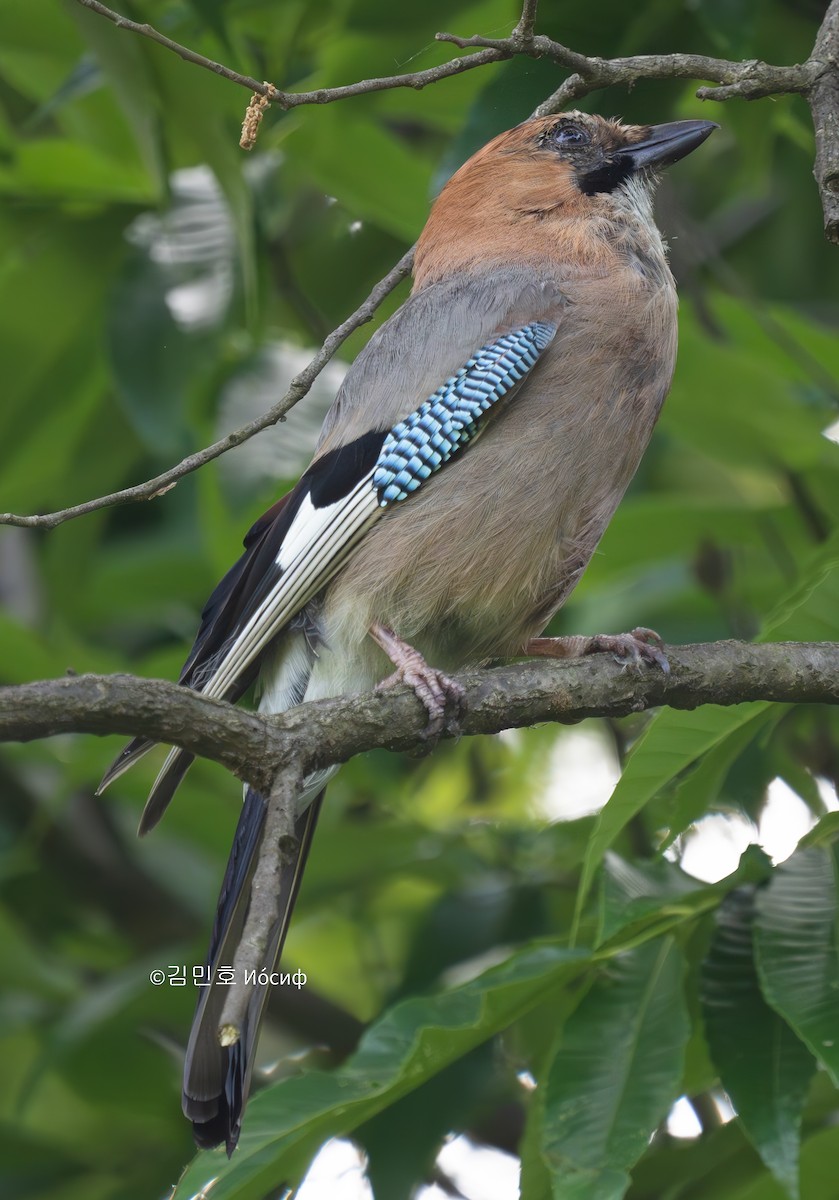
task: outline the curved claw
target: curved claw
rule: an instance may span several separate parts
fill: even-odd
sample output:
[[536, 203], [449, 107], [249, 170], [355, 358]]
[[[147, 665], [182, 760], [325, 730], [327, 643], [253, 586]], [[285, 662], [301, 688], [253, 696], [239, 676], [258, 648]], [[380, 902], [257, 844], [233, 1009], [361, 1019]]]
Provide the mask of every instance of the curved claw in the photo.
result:
[[418, 654], [419, 663], [406, 663], [377, 685], [376, 692], [403, 683], [409, 685], [428, 713], [428, 723], [422, 735], [424, 740], [434, 742], [445, 732], [455, 734], [459, 732], [459, 723], [463, 713], [464, 690], [457, 682], [442, 672], [428, 666]]
[[596, 643], [593, 649], [612, 653], [616, 661], [625, 667], [640, 669], [642, 665], [657, 666], [665, 675], [670, 673], [670, 664], [663, 650], [663, 640], [654, 630], [644, 627], [637, 627], [629, 633], [610, 635], [601, 635], [592, 640]]
[[420, 652], [401, 639], [391, 629], [376, 623], [369, 632], [398, 669], [377, 685], [377, 691], [402, 683], [409, 685], [428, 713], [428, 724], [423, 734], [424, 741], [434, 744], [444, 732], [456, 735], [460, 731], [459, 724], [464, 712], [465, 693], [461, 685], [441, 671], [428, 665]]

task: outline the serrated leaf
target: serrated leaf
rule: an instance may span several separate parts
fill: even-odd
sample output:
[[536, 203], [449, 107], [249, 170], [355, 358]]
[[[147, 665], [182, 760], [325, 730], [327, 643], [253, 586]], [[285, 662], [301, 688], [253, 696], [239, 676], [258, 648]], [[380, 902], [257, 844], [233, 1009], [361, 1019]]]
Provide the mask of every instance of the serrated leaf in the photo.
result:
[[839, 1083], [839, 958], [837, 954], [837, 919], [836, 848], [819, 846], [799, 850], [776, 870], [769, 884], [758, 896], [755, 935], [756, 959], [763, 993], [769, 1003], [788, 1023], [826, 1068], [835, 1083]]
[[766, 1164], [793, 1200], [799, 1197], [798, 1173], [801, 1117], [807, 1092], [816, 1064], [811, 1054], [782, 1018], [764, 1000], [753, 955], [754, 890], [742, 889], [732, 893], [717, 911], [717, 929], [702, 969], [702, 1008], [711, 1057], [746, 1132]]
[[550, 1169], [554, 1200], [620, 1200], [630, 1184], [628, 1172], [644, 1151], [652, 1135], [678, 1093], [690, 1024], [682, 993], [683, 959], [674, 940], [660, 938], [614, 960], [567, 1022], [546, 1082], [542, 1155]]

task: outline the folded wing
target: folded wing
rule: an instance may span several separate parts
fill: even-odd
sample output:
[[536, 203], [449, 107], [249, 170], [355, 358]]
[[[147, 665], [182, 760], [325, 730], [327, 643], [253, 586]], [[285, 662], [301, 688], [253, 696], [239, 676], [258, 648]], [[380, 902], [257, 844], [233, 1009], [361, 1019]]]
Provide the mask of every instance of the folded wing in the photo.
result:
[[[245, 540], [245, 553], [219, 584], [205, 607], [197, 639], [181, 673], [180, 682], [210, 697], [235, 701], [254, 683], [263, 652], [341, 568], [370, 527], [393, 505], [405, 500], [483, 431], [490, 416], [512, 397], [556, 334], [555, 324], [535, 320], [500, 335], [480, 348], [419, 407], [388, 430], [373, 430], [316, 458], [294, 489], [256, 522]], [[153, 786], [141, 820], [141, 834], [156, 825], [194, 756], [180, 749], [170, 751]], [[150, 749], [153, 743], [137, 738], [124, 749], [101, 781], [100, 791]]]

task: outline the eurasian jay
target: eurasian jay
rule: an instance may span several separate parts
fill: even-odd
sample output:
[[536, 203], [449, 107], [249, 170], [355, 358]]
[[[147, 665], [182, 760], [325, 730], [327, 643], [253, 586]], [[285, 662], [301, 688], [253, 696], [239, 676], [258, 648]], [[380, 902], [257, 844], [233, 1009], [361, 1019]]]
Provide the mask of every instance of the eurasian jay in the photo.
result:
[[[430, 734], [439, 734], [461, 697], [448, 671], [528, 653], [568, 657], [605, 649], [627, 660], [667, 666], [655, 634], [643, 629], [622, 635], [557, 639], [538, 637], [579, 579], [641, 459], [672, 378], [677, 336], [675, 287], [651, 210], [657, 170], [684, 157], [703, 142], [716, 125], [697, 120], [641, 127], [572, 112], [528, 121], [496, 137], [462, 166], [441, 191], [417, 245], [412, 295], [358, 354], [325, 420], [313, 461], [294, 489], [270, 508], [245, 537], [245, 552], [212, 593], [179, 682], [210, 696], [236, 702], [256, 683], [260, 712], [277, 713], [303, 701], [368, 690], [380, 683], [390, 662], [428, 708]], [[199, 1146], [235, 1148], [253, 1071], [255, 1047], [269, 986], [255, 991], [237, 1045], [221, 1047], [217, 1032], [225, 988], [201, 989], [185, 1059], [182, 1105]], [[207, 961], [209, 972], [232, 960], [243, 925], [265, 812], [264, 798], [248, 787], [224, 881]], [[281, 883], [280, 914], [263, 964], [269, 973], [276, 968], [330, 771], [306, 781], [297, 809], [298, 864]], [[152, 789], [139, 826], [143, 834], [157, 823], [193, 758], [176, 748], [169, 753]], [[151, 747], [138, 738], [123, 751], [102, 782], [105, 787]]]

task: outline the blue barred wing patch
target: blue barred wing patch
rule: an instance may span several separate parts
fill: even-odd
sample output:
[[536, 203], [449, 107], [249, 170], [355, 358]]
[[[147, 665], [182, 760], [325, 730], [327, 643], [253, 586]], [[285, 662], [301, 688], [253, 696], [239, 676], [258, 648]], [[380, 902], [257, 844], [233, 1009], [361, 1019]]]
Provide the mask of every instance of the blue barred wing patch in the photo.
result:
[[510, 332], [483, 346], [425, 402], [405, 419], [394, 426], [385, 439], [371, 479], [382, 508], [407, 498], [477, 434], [486, 413], [528, 374], [556, 333], [556, 326], [546, 322], [533, 322]]

